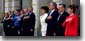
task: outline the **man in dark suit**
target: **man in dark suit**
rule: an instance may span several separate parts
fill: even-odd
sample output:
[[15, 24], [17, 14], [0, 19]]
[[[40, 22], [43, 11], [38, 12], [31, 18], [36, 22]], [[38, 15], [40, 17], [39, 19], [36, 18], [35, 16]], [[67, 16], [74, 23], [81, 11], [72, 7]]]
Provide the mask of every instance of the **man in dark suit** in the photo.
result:
[[35, 14], [33, 12], [33, 8], [31, 7], [27, 9], [29, 10], [29, 35], [32, 36], [34, 35], [35, 25]]
[[21, 36], [26, 36], [30, 33], [28, 33], [29, 23], [29, 17], [28, 12], [29, 14], [28, 9], [24, 9], [24, 13], [21, 19]]
[[63, 36], [64, 34], [65, 28], [62, 27], [62, 23], [66, 20], [65, 19], [68, 15], [66, 11], [65, 10], [66, 7], [65, 4], [59, 4], [58, 9], [59, 17], [58, 15], [57, 22], [57, 36]]
[[[22, 31], [22, 35], [25, 36], [33, 36], [34, 34], [35, 21], [35, 16], [33, 12], [32, 11], [33, 9], [32, 8], [28, 8], [28, 11], [29, 12], [24, 12], [28, 14], [25, 14], [22, 18], [22, 24], [23, 22], [22, 26], [23, 24], [21, 31]], [[27, 11], [27, 10], [23, 10], [26, 11]]]
[[11, 30], [12, 25], [13, 27], [13, 19], [11, 15], [12, 14], [6, 13], [4, 17], [3, 16], [2, 24], [3, 22], [3, 27], [5, 34], [5, 36], [11, 36], [12, 35]]
[[52, 2], [52, 4], [51, 2], [49, 8], [50, 6], [50, 13], [49, 11], [48, 15], [46, 19], [47, 27], [47, 31], [46, 35], [49, 36], [56, 36], [56, 32], [57, 28], [56, 30], [57, 21], [56, 20], [58, 16], [59, 15], [57, 9], [56, 11], [57, 7], [56, 9], [56, 3]]

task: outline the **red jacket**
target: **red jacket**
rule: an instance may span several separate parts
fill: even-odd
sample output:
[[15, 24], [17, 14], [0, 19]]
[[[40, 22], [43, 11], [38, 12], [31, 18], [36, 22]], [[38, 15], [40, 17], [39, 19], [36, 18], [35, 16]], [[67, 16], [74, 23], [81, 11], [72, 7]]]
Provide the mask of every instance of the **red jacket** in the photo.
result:
[[73, 14], [70, 16], [66, 17], [66, 19], [62, 25], [64, 27], [66, 27], [64, 35], [65, 33], [65, 36], [78, 36], [78, 24], [79, 20], [77, 15]]

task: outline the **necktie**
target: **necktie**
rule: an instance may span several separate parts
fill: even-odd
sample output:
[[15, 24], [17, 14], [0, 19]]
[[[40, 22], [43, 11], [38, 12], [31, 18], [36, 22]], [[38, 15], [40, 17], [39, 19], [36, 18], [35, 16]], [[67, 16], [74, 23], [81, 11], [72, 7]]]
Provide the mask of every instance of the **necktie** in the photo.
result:
[[48, 13], [48, 17], [50, 15], [51, 11], [49, 11]]
[[61, 18], [59, 17], [63, 14], [60, 14], [57, 19], [57, 21]]

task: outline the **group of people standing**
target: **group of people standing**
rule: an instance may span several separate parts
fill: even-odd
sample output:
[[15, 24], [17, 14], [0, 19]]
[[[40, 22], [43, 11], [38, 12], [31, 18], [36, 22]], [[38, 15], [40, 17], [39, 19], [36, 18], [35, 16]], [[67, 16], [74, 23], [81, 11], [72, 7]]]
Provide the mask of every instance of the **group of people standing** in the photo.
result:
[[34, 34], [35, 21], [36, 19], [35, 18], [35, 14], [31, 11], [33, 11], [33, 8], [31, 7], [29, 8], [27, 8], [23, 10], [18, 9], [14, 11], [10, 11], [10, 12], [4, 14], [3, 17], [2, 24], [3, 22], [3, 28], [6, 36], [33, 36]]
[[[43, 6], [41, 7], [41, 13], [43, 14], [40, 16], [40, 23], [41, 23], [41, 33], [42, 33], [42, 36], [78, 36], [79, 20], [78, 16], [75, 14], [76, 6], [75, 5], [70, 5], [67, 7], [67, 10], [66, 10], [66, 5], [65, 4], [59, 4], [57, 7], [56, 3], [53, 2], [49, 4], [49, 8], [47, 6]], [[49, 9], [50, 9], [50, 10]]]
[[[79, 23], [79, 19], [77, 15], [75, 13], [76, 8], [75, 5], [70, 5], [67, 7], [67, 11], [66, 9], [66, 5], [64, 4], [60, 4], [57, 6], [55, 2], [51, 2], [49, 5], [49, 9], [48, 6], [43, 6], [40, 8], [41, 14], [40, 18], [41, 30], [41, 35], [44, 36], [78, 36], [78, 31]], [[36, 17], [34, 13], [33, 12], [33, 8], [31, 7], [29, 8], [24, 9], [22, 10], [18, 10], [20, 9], [13, 11], [15, 12], [9, 12], [4, 14], [3, 17], [2, 21], [4, 30], [6, 36], [34, 36], [35, 26]]]

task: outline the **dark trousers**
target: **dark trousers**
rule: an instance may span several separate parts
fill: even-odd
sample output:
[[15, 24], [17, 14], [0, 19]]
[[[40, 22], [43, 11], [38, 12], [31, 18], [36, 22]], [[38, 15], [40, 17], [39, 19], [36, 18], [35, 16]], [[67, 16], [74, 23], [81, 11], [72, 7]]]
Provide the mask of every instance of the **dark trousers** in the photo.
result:
[[58, 27], [57, 28], [57, 36], [64, 36], [65, 30], [66, 29], [60, 26]]
[[34, 31], [30, 31], [30, 28], [26, 27], [22, 29], [24, 30], [19, 32], [21, 32], [21, 34], [19, 35], [24, 36], [34, 36]]
[[[46, 36], [56, 36], [57, 34], [58, 33], [54, 30], [47, 30], [46, 35]], [[55, 35], [54, 34], [55, 32]]]
[[11, 36], [11, 29], [12, 25], [11, 27], [10, 24], [8, 28], [8, 24], [3, 24], [3, 28], [5, 33], [5, 36]]
[[[57, 35], [57, 31], [56, 28], [57, 30], [56, 26], [48, 26], [47, 29], [46, 36], [56, 36]], [[55, 34], [54, 35], [54, 33], [55, 33]]]
[[19, 36], [18, 32], [20, 28], [21, 27], [15, 26], [13, 27], [15, 28], [11, 28], [11, 36]]

